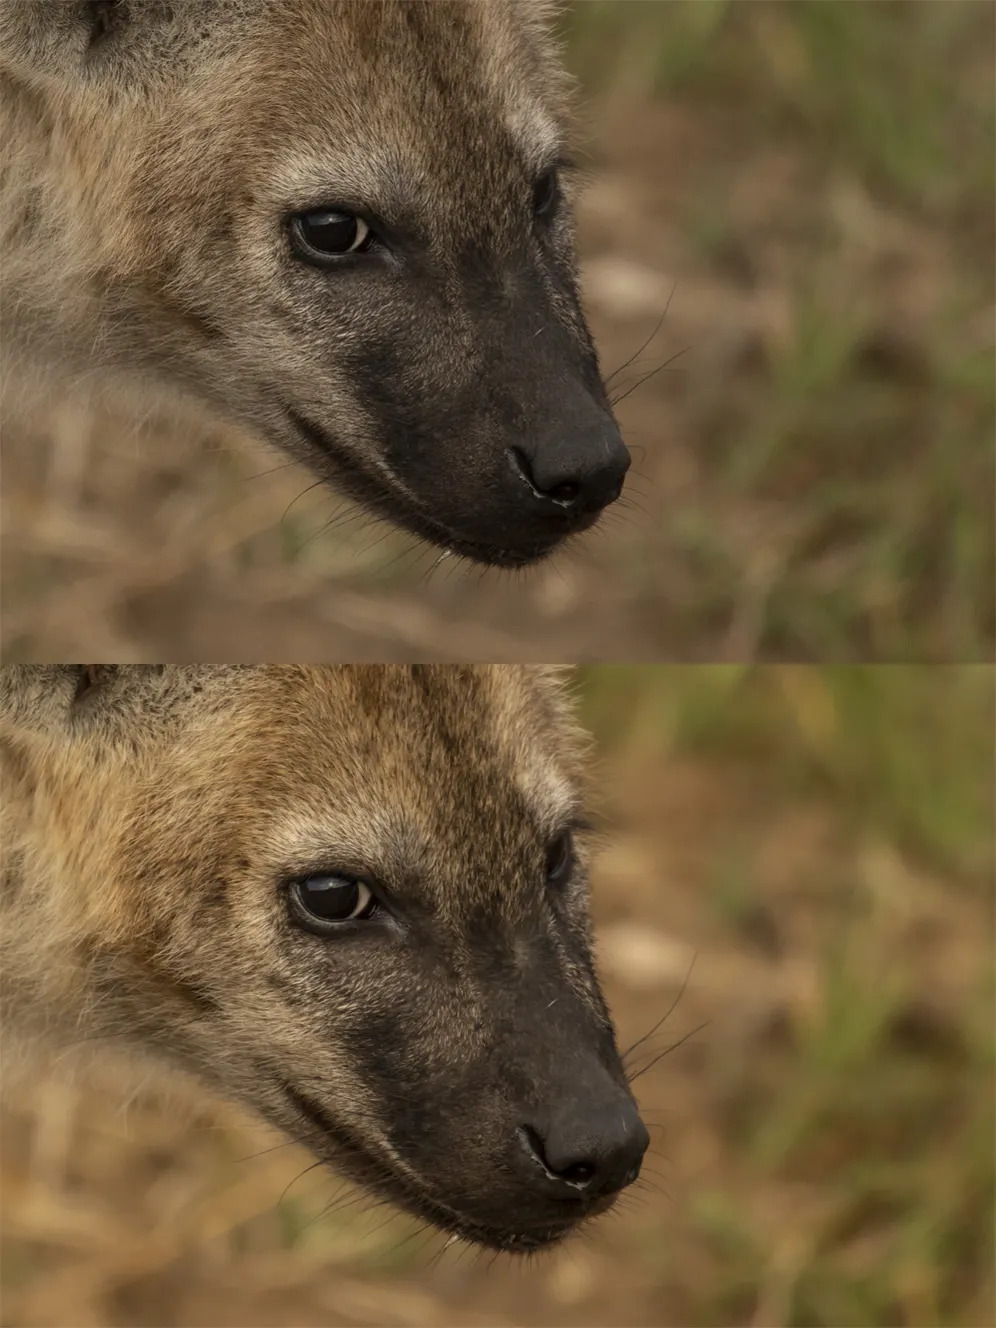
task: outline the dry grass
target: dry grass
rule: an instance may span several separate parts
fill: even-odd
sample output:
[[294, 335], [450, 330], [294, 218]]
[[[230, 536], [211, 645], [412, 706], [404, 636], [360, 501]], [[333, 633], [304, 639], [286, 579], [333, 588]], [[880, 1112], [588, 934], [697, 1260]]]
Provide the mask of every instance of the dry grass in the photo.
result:
[[310, 1158], [220, 1106], [147, 1087], [124, 1108], [121, 1086], [44, 1078], [16, 1095], [3, 1116], [3, 1324], [10, 1328], [314, 1325], [527, 1326], [741, 1325], [842, 1328], [846, 1325], [990, 1325], [993, 1321], [993, 866], [993, 670], [760, 668], [591, 669], [582, 677], [586, 716], [600, 738], [608, 843], [595, 875], [595, 915], [603, 969], [623, 1046], [637, 1038], [680, 997], [645, 1059], [704, 1026], [635, 1081], [655, 1136], [645, 1178], [615, 1214], [560, 1251], [522, 1263], [450, 1248], [379, 1207], [372, 1210], [323, 1172], [302, 1174]]
[[[685, 353], [619, 402], [619, 416], [638, 456], [630, 503], [554, 564], [511, 579], [446, 562], [338, 507], [299, 470], [257, 453], [246, 440], [213, 436], [171, 419], [135, 423], [72, 406], [4, 428], [3, 644], [8, 658], [220, 659], [365, 658], [984, 659], [993, 658], [993, 7], [970, 0], [799, 0], [678, 0], [668, 3], [579, 4], [571, 21], [571, 54], [593, 91], [594, 182], [580, 213], [587, 299], [607, 372], [636, 357], [614, 382], [620, 394], [677, 352]], [[670, 301], [660, 334], [639, 351]]]

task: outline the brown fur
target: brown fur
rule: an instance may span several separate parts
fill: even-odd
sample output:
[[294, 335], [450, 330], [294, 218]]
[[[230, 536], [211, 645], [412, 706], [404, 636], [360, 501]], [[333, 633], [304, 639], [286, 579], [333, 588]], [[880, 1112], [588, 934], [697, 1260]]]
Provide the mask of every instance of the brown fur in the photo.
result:
[[[91, 381], [149, 395], [176, 394], [302, 458], [352, 496], [428, 540], [487, 562], [526, 563], [592, 522], [626, 465], [578, 300], [570, 207], [570, 98], [541, 5], [527, 0], [140, 0], [100, 8], [110, 26], [84, 1], [5, 0], [0, 9], [0, 294], [9, 382]], [[330, 203], [371, 217], [389, 247], [320, 272], [293, 257], [287, 222], [293, 213]], [[614, 457], [607, 491], [565, 504], [531, 491], [514, 459], [518, 452], [541, 490]], [[533, 181], [560, 162], [563, 198], [547, 221], [532, 217]]]
[[[590, 957], [582, 831], [570, 882], [556, 889], [544, 885], [546, 845], [582, 813], [584, 746], [558, 679], [548, 671], [509, 667], [138, 667], [87, 671], [77, 667], [9, 666], [0, 672], [0, 747], [4, 760], [3, 1004], [7, 1050], [56, 1048], [88, 1038], [181, 1069], [265, 1116], [353, 1175], [448, 1229], [504, 1248], [528, 1248], [555, 1238], [590, 1208], [562, 1215], [533, 1192], [514, 1131], [567, 1109], [584, 1114], [604, 1099], [615, 1115], [632, 1110]], [[388, 905], [382, 915], [323, 937], [295, 925], [288, 882], [321, 870], [368, 879]]]

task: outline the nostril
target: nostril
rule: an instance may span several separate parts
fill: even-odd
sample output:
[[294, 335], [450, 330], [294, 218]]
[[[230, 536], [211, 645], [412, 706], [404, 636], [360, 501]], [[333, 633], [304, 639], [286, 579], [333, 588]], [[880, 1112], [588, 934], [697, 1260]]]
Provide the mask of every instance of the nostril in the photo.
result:
[[580, 485], [573, 481], [566, 481], [558, 484], [549, 490], [545, 491], [546, 495], [552, 500], [566, 505], [574, 502], [580, 494]]
[[571, 1111], [556, 1114], [542, 1131], [525, 1124], [518, 1129], [520, 1142], [533, 1164], [539, 1166], [549, 1182], [555, 1182], [566, 1199], [566, 1188], [587, 1201], [618, 1193], [638, 1179], [644, 1154], [649, 1143], [649, 1135], [633, 1103], [625, 1103], [621, 1109], [615, 1101], [603, 1111], [591, 1114]]
[[630, 460], [629, 454], [616, 430], [614, 436], [607, 438], [602, 431], [593, 437], [590, 433], [572, 436], [532, 448], [528, 452], [516, 447], [507, 449], [508, 462], [519, 480], [527, 485], [533, 497], [547, 505], [552, 504], [571, 513], [592, 513], [619, 499]]
[[529, 487], [536, 498], [554, 501], [561, 505], [568, 506], [575, 502], [580, 492], [580, 485], [573, 480], [561, 480], [554, 483], [549, 487], [545, 487], [537, 479], [532, 464], [524, 452], [517, 448], [509, 448], [508, 454], [511, 464], [519, 476]]
[[544, 1140], [535, 1130], [528, 1126], [522, 1126], [519, 1131], [520, 1137], [530, 1155], [543, 1169], [549, 1179], [569, 1185], [577, 1189], [585, 1189], [594, 1179], [598, 1170], [596, 1163], [586, 1159], [572, 1160], [565, 1164], [555, 1164], [550, 1161]]
[[509, 459], [517, 473], [528, 485], [536, 498], [551, 501], [565, 507], [573, 506], [582, 494], [582, 484], [571, 478], [551, 481], [538, 479], [528, 457], [519, 448], [511, 448], [508, 452]]
[[573, 1164], [557, 1174], [568, 1183], [579, 1186], [585, 1186], [594, 1178], [596, 1168], [590, 1163], [581, 1161]]

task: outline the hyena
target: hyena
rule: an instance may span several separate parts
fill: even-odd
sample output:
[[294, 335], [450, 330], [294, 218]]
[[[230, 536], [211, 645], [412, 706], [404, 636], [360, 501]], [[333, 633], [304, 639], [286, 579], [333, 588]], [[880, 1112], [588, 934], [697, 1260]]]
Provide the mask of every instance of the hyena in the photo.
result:
[[0, 0], [0, 134], [3, 188], [0, 275], [8, 382], [50, 384], [52, 374], [180, 397], [282, 449], [367, 508], [446, 550], [495, 566], [529, 564], [590, 525], [619, 496], [630, 458], [612, 415], [579, 297], [571, 205], [577, 186], [570, 85], [561, 66], [546, 0]]
[[552, 1243], [607, 1207], [637, 1175], [649, 1138], [627, 1084], [592, 960], [586, 896], [585, 746], [556, 673], [513, 666], [120, 666], [9, 666], [0, 672], [0, 749], [3, 755], [2, 991], [7, 1055], [88, 1041], [180, 1070], [261, 1115], [354, 1179], [448, 1232], [501, 1250], [528, 1251]]

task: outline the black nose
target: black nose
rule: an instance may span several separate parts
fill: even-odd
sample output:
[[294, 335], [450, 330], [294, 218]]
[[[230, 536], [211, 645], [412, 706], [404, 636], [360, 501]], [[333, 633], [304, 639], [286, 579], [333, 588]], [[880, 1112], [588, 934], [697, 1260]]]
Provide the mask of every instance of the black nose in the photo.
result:
[[591, 1115], [571, 1108], [557, 1112], [543, 1131], [531, 1126], [521, 1127], [520, 1136], [527, 1153], [543, 1168], [548, 1180], [554, 1182], [564, 1193], [573, 1192], [592, 1198], [615, 1193], [638, 1179], [643, 1156], [649, 1144], [649, 1134], [631, 1098], [619, 1098]]
[[590, 512], [599, 510], [617, 499], [621, 492], [624, 478], [630, 464], [630, 455], [614, 423], [609, 419], [593, 427], [571, 431], [511, 450], [510, 456], [513, 464], [536, 498], [572, 512]]

